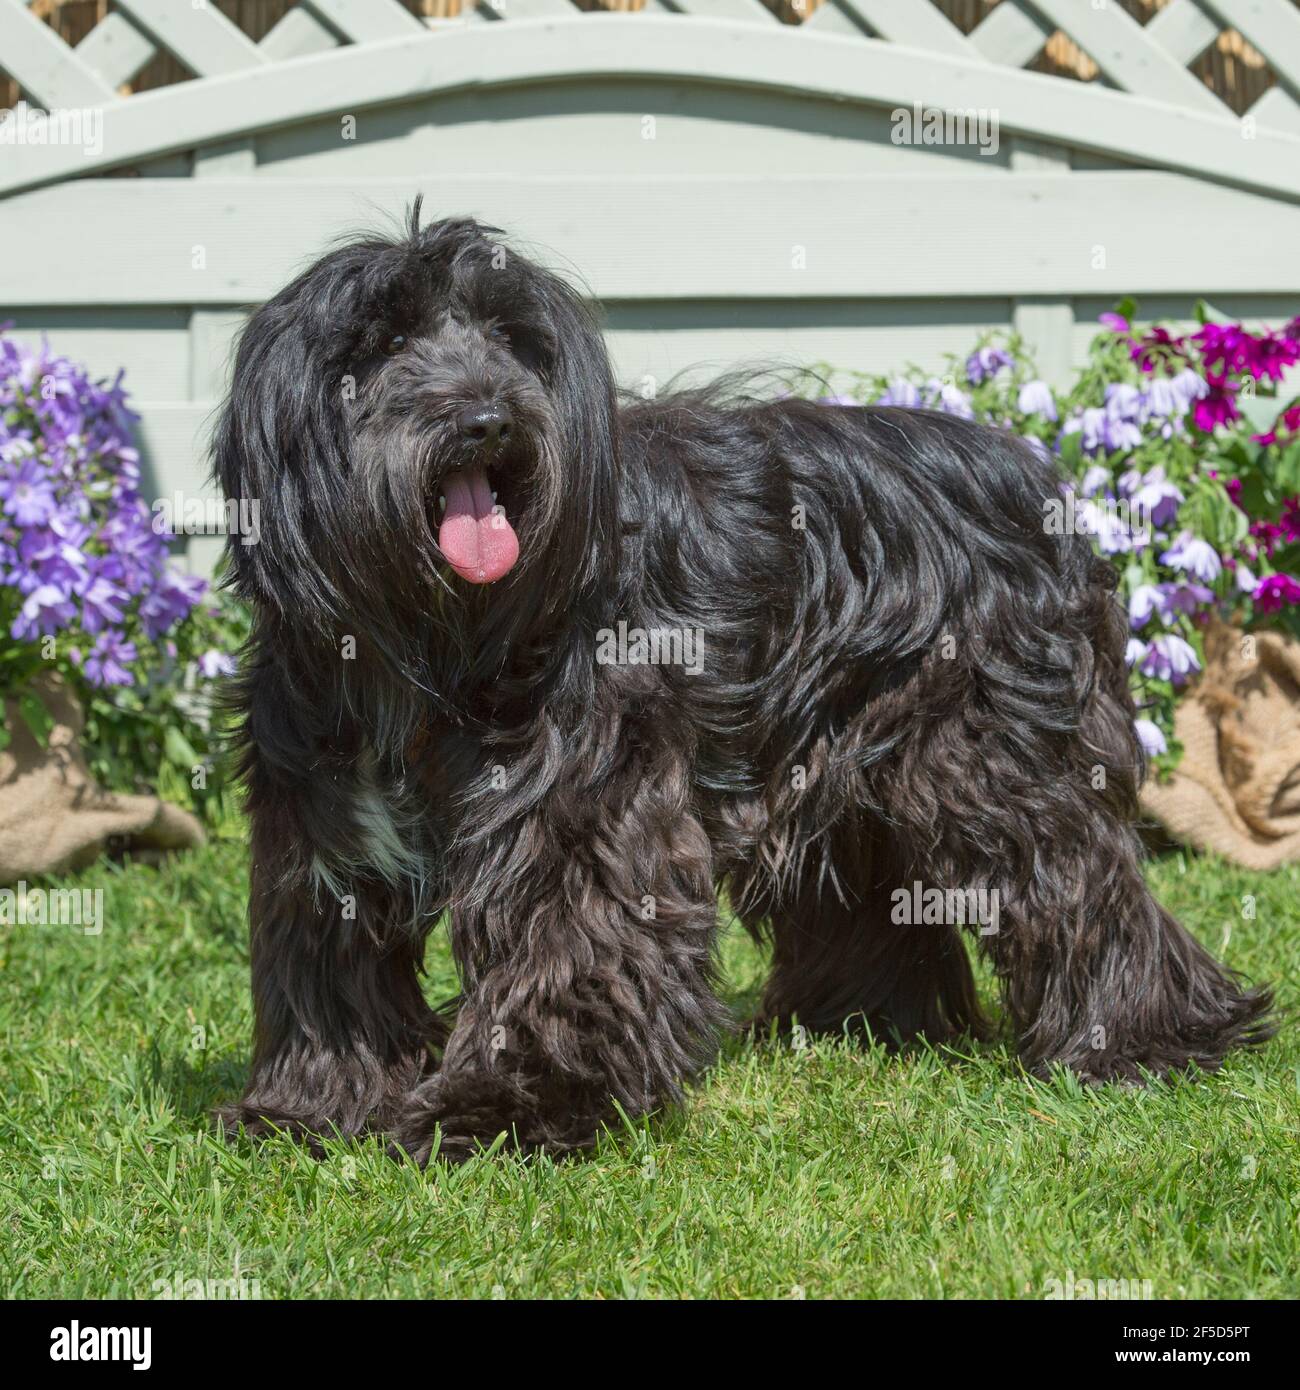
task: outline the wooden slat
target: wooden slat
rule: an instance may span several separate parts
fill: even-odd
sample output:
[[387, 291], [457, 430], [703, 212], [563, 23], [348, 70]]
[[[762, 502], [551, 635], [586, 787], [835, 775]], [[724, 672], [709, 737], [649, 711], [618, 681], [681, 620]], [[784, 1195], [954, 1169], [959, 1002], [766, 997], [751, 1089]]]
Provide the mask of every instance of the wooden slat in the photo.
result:
[[1281, 87], [1271, 87], [1250, 109], [1249, 114], [1255, 117], [1259, 127], [1281, 130], [1294, 135], [1300, 135], [1300, 104]]
[[862, 21], [855, 15], [851, 14], [843, 0], [825, 0], [799, 27], [799, 33], [827, 34], [855, 38], [860, 37], [868, 32]]
[[842, 0], [843, 8], [856, 16], [877, 35], [886, 40], [956, 56], [970, 58], [971, 52], [966, 37], [928, 0], [921, 4], [914, 0]]
[[48, 26], [35, 17], [21, 0], [0, 0], [0, 52], [7, 72], [23, 90], [45, 109], [95, 107], [115, 99], [112, 88]]
[[259, 47], [273, 61], [293, 59], [327, 51], [339, 45], [339, 38], [330, 28], [301, 4], [283, 15], [260, 42]]
[[154, 43], [121, 13], [112, 12], [96, 25], [76, 47], [76, 55], [101, 76], [107, 85], [114, 89], [132, 80], [158, 51]]
[[1115, 2], [1099, 8], [1073, 0], [1033, 0], [1036, 7], [1062, 29], [1091, 56], [1103, 73], [1122, 89], [1136, 95], [1213, 114], [1225, 114], [1227, 109], [1209, 89], [1161, 46], [1151, 41], [1137, 22]]
[[304, 4], [340, 34], [355, 43], [401, 38], [424, 34], [425, 30], [420, 21], [395, 0], [303, 0]]
[[1279, 77], [1294, 88], [1300, 87], [1300, 12], [1287, 0], [1201, 0], [1206, 8], [1219, 17], [1226, 27], [1234, 28], [1265, 56]]
[[[499, 176], [438, 178], [423, 185], [427, 216], [470, 214], [518, 233], [582, 273], [601, 298], [704, 299], [1012, 295], [1274, 292], [1294, 288], [1294, 247], [1300, 243], [1300, 206], [1179, 177], [1143, 172], [1075, 172], [1066, 175], [1022, 173], [808, 178], [769, 176], [660, 179]], [[394, 224], [422, 184], [411, 179], [309, 181], [258, 179], [102, 179], [63, 184], [8, 201], [0, 228], [0, 302], [9, 305], [189, 304], [197, 307], [260, 302], [342, 233]], [[206, 247], [206, 269], [191, 269], [190, 247]], [[1242, 226], [1251, 227], [1251, 255], [1240, 255]], [[1178, 237], [1151, 237], [1156, 225], [1180, 228]], [[806, 270], [792, 265], [794, 246], [806, 248]], [[1106, 269], [1092, 264], [1096, 244], [1106, 247]]]
[[990, 62], [1015, 68], [1023, 67], [1040, 51], [1053, 31], [1021, 0], [1002, 0], [968, 36], [972, 47]]
[[104, 115], [104, 150], [97, 155], [60, 148], [10, 150], [0, 177], [1, 193], [331, 113], [430, 95], [529, 82], [581, 81], [602, 74], [775, 91], [806, 98], [889, 108], [910, 104], [923, 91], [928, 104], [947, 109], [997, 110], [1003, 136], [1019, 134], [1100, 154], [1194, 173], [1205, 179], [1300, 197], [1300, 142], [1272, 131], [1243, 142], [1237, 121], [1075, 83], [868, 39], [852, 40], [808, 34], [793, 42], [786, 26], [739, 25], [695, 18], [685, 44], [681, 19], [634, 15], [579, 16], [567, 21], [526, 21], [423, 33], [409, 40], [343, 47], [336, 51], [200, 83], [186, 83], [118, 102]]
[[226, 16], [211, 6], [196, 7], [173, 0], [118, 0], [118, 5], [191, 71], [205, 77], [234, 73], [269, 63], [269, 58]]
[[1196, 0], [1174, 0], [1155, 14], [1145, 27], [1145, 34], [1168, 52], [1173, 59], [1184, 65], [1188, 65], [1216, 40], [1220, 32], [1221, 25], [1210, 17]]
[[571, 18], [580, 13], [570, 0], [502, 0], [498, 8], [483, 0], [476, 7], [479, 17], [502, 20], [515, 20], [549, 18]]
[[684, 13], [705, 18], [753, 24], [766, 24], [778, 22], [775, 15], [758, 0], [674, 0], [676, 8]]

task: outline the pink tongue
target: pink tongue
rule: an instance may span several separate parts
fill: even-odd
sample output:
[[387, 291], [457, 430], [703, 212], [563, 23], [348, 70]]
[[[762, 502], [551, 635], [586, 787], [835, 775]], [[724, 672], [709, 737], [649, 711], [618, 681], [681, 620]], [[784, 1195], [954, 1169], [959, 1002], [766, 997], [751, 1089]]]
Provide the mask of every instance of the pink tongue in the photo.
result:
[[461, 577], [473, 583], [492, 583], [505, 575], [517, 561], [519, 552], [518, 538], [501, 508], [495, 511], [491, 490], [483, 467], [478, 466], [453, 472], [443, 480], [442, 490], [446, 505], [438, 536], [438, 544], [446, 560]]

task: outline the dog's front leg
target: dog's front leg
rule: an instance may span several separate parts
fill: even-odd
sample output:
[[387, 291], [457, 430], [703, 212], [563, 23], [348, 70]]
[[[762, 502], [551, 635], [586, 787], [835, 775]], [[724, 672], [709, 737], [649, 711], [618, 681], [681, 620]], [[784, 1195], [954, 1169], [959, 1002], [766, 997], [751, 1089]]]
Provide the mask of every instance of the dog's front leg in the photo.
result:
[[283, 1131], [310, 1139], [385, 1127], [402, 1098], [432, 1067], [432, 1049], [446, 1038], [447, 1027], [425, 1002], [418, 982], [424, 934], [415, 928], [409, 892], [364, 873], [336, 883], [320, 863], [291, 795], [282, 787], [258, 804], [255, 778], [249, 918], [255, 1045], [250, 1076], [242, 1099], [217, 1112], [229, 1136]]
[[434, 1149], [453, 1162], [470, 1156], [502, 1134], [522, 1151], [572, 1152], [590, 1147], [618, 1105], [633, 1118], [679, 1097], [681, 1083], [712, 1059], [723, 1011], [712, 989], [716, 910], [708, 840], [685, 799], [684, 780], [659, 773], [631, 785], [621, 808], [589, 795], [561, 797], [548, 809], [495, 831], [457, 870], [466, 892], [453, 898], [452, 940], [465, 985], [463, 1004], [437, 1073], [414, 1089], [392, 1134], [396, 1148], [423, 1164]]

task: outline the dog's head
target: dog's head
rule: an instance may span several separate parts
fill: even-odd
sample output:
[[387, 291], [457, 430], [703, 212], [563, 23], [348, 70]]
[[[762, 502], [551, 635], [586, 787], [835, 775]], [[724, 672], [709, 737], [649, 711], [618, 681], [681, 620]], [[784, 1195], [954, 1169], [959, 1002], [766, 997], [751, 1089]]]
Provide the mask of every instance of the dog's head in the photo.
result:
[[243, 592], [295, 621], [332, 628], [352, 620], [377, 623], [468, 596], [469, 586], [498, 585], [535, 612], [571, 599], [575, 589], [596, 581], [609, 544], [617, 463], [612, 380], [603, 341], [582, 302], [566, 283], [505, 247], [494, 230], [463, 218], [420, 226], [417, 202], [405, 237], [356, 241], [326, 255], [256, 312], [242, 335], [215, 451], [217, 476], [228, 498], [258, 503], [257, 543], [230, 545], [235, 582]]

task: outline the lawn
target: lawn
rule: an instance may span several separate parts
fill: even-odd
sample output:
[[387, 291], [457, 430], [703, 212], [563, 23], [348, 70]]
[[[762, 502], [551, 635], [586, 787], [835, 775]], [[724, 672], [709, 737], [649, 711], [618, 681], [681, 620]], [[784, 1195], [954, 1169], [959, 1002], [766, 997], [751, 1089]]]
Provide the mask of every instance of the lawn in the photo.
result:
[[[0, 1160], [5, 1216], [0, 1261], [5, 1296], [151, 1297], [176, 1280], [244, 1280], [263, 1297], [1042, 1297], [1050, 1279], [1149, 1280], [1152, 1297], [1295, 1297], [1300, 1289], [1300, 1046], [1293, 1028], [1258, 1055], [1236, 1057], [1218, 1076], [1140, 1091], [1085, 1091], [1066, 1076], [1047, 1084], [1025, 1078], [1003, 1045], [900, 1058], [838, 1041], [804, 1047], [734, 1041], [682, 1111], [608, 1135], [592, 1159], [566, 1164], [498, 1157], [424, 1174], [388, 1161], [375, 1146], [336, 1143], [321, 1163], [286, 1142], [228, 1148], [213, 1136], [208, 1109], [240, 1088], [250, 1043], [244, 928], [245, 847], [229, 839], [165, 867], [93, 867], [74, 882], [105, 891], [102, 935], [48, 925], [0, 928], [4, 1100]], [[1266, 877], [1175, 854], [1152, 865], [1151, 880], [1175, 911], [1236, 967], [1279, 983], [1283, 1007], [1293, 1008], [1300, 941], [1300, 867]], [[761, 955], [734, 929], [723, 947], [729, 995], [741, 1009], [762, 977]], [[451, 993], [451, 966], [440, 934], [430, 949], [430, 995]]]

